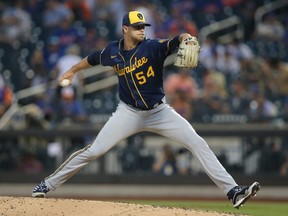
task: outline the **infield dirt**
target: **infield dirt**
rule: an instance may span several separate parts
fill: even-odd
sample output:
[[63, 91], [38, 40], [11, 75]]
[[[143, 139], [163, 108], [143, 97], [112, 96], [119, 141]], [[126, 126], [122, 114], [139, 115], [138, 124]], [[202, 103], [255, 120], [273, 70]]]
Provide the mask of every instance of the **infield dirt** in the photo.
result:
[[2, 196], [0, 199], [0, 215], [3, 216], [41, 216], [90, 216], [193, 216], [220, 216], [229, 215], [226, 213], [221, 214], [216, 212], [201, 211], [190, 209], [159, 207], [148, 205], [133, 204], [102, 201], [86, 200], [66, 199], [44, 198], [13, 197]]

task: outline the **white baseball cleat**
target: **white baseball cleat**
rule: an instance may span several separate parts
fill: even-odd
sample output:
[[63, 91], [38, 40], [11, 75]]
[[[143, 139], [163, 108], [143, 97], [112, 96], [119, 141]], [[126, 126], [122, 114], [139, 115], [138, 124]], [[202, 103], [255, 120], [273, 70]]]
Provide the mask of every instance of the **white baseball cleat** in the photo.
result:
[[47, 187], [47, 186], [45, 182], [46, 181], [41, 181], [34, 189], [32, 193], [32, 197], [41, 198], [43, 198], [47, 195], [45, 194], [51, 190]]
[[260, 189], [260, 185], [258, 182], [254, 182], [252, 185], [248, 186], [240, 187], [242, 186], [237, 186], [233, 188], [229, 191], [227, 195], [229, 200], [232, 202], [234, 207], [238, 209], [240, 207], [249, 199], [254, 196], [256, 196], [256, 194]]

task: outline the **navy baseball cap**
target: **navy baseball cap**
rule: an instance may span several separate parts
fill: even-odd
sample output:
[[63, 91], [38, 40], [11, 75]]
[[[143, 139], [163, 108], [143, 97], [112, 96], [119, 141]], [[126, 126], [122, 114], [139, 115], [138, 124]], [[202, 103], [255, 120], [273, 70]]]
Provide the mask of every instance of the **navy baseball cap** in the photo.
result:
[[132, 11], [124, 15], [122, 22], [122, 25], [129, 26], [134, 26], [141, 25], [150, 26], [152, 25], [146, 22], [145, 21], [144, 15], [140, 12], [138, 11]]

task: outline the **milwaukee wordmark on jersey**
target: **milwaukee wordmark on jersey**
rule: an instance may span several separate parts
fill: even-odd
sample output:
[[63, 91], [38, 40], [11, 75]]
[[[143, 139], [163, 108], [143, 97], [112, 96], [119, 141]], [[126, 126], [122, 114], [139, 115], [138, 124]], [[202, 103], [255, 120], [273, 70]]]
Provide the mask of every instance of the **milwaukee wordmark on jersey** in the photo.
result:
[[146, 39], [138, 44], [134, 49], [127, 51], [122, 49], [123, 45], [123, 40], [112, 42], [103, 50], [100, 56], [100, 63], [105, 66], [110, 66], [114, 68], [117, 73], [119, 81], [119, 98], [126, 103], [142, 109], [152, 108], [157, 103], [164, 97], [163, 84], [163, 73], [162, 75], [163, 64], [167, 56], [177, 49], [179, 45], [178, 37], [176, 37], [171, 40], [161, 39], [162, 40], [154, 39]]

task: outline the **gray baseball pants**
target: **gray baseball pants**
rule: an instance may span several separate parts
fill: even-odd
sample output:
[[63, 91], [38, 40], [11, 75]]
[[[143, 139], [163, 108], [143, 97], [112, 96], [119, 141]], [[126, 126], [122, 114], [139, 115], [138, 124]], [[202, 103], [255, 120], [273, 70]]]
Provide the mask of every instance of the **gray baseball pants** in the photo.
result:
[[233, 178], [225, 169], [218, 160], [203, 138], [199, 136], [189, 122], [181, 116], [169, 105], [165, 103], [160, 105], [154, 109], [146, 111], [142, 111], [131, 107], [121, 101], [120, 102], [116, 110], [112, 115], [97, 136], [93, 143], [74, 153], [51, 175], [46, 178], [45, 182], [49, 189], [54, 190], [60, 186], [71, 177], [79, 171], [82, 167], [105, 153], [122, 140], [140, 131], [149, 131], [160, 134], [173, 140], [180, 144], [184, 145], [198, 160], [202, 168], [215, 184], [226, 194], [234, 187], [237, 185]]

